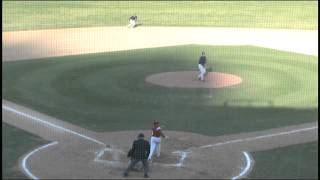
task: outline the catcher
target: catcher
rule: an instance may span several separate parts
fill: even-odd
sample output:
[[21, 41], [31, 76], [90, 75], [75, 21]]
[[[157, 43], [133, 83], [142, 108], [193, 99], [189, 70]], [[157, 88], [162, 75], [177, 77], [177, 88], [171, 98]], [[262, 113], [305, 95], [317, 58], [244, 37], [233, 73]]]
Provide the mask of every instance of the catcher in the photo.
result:
[[126, 177], [128, 176], [130, 170], [132, 170], [135, 165], [141, 161], [143, 165], [144, 171], [144, 177], [147, 178], [148, 176], [148, 163], [147, 158], [149, 154], [150, 146], [149, 142], [145, 140], [144, 139], [144, 135], [145, 134], [141, 133], [138, 135], [138, 139], [134, 141], [132, 147], [128, 153], [127, 157], [131, 157], [131, 159], [127, 169], [125, 171], [123, 175]]

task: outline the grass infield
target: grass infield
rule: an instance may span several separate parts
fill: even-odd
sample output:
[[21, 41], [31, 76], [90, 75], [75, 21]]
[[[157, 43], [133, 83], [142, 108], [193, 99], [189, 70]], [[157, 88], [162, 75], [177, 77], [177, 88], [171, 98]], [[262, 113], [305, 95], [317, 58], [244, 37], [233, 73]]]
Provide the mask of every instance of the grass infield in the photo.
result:
[[[158, 119], [165, 125], [167, 129], [192, 132], [210, 135], [219, 135], [252, 131], [316, 121], [318, 117], [317, 109], [318, 65], [317, 57], [249, 46], [210, 46], [189, 45], [182, 46], [135, 50], [107, 53], [50, 58], [39, 60], [8, 62], [3, 62], [3, 98], [31, 108], [49, 115], [95, 131], [108, 131], [149, 129], [152, 121]], [[209, 66], [211, 66], [213, 71], [229, 73], [240, 76], [243, 80], [242, 84], [224, 89], [196, 89], [168, 88], [150, 84], [145, 82], [145, 77], [154, 73], [190, 70], [197, 70], [197, 61], [202, 50], [206, 51]], [[251, 100], [251, 104], [242, 100]], [[228, 107], [223, 105], [228, 101]]]

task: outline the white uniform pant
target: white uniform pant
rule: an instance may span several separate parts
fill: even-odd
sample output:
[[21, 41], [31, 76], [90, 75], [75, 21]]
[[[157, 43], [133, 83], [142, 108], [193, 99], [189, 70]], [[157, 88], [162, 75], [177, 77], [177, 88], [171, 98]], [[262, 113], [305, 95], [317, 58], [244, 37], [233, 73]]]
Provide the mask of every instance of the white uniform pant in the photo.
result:
[[203, 81], [204, 79], [204, 75], [205, 77], [206, 70], [204, 66], [200, 64], [198, 64], [199, 72], [198, 78], [201, 78], [199, 79]]
[[131, 28], [135, 27], [136, 23], [136, 21], [132, 19], [131, 20], [130, 18], [128, 27]]
[[160, 137], [156, 137], [152, 136], [150, 142], [151, 142], [150, 145], [150, 153], [148, 159], [149, 160], [151, 160], [154, 153], [158, 154], [157, 155], [158, 158], [160, 155], [161, 138]]

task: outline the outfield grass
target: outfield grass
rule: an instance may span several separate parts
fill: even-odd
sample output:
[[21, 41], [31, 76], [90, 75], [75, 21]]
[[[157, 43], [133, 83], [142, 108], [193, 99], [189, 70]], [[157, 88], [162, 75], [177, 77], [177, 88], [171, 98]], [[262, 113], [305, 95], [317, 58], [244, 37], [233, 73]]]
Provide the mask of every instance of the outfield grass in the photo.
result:
[[145, 26], [202, 26], [225, 27], [276, 28], [303, 29], [317, 29], [318, 23], [318, 16], [317, 1], [151, 1], [52, 1], [3, 1], [3, 31], [10, 31], [79, 27], [106, 26], [125, 26], [128, 22], [128, 18], [134, 14], [138, 16], [138, 21]]
[[255, 161], [254, 169], [249, 175], [248, 179], [318, 179], [318, 141], [310, 143], [296, 145], [292, 145], [287, 147], [270, 150], [267, 151], [255, 152], [252, 154]]
[[42, 139], [39, 137], [26, 132], [9, 125], [2, 123], [2, 175], [2, 179], [27, 179], [27, 178], [21, 171], [19, 165], [19, 158], [26, 153], [43, 144], [48, 143], [47, 141]]
[[[39, 60], [8, 62], [3, 62], [3, 98], [31, 108], [44, 113], [95, 131], [108, 131], [149, 129], [152, 120], [157, 119], [163, 122], [171, 130], [187, 131], [210, 135], [218, 135], [251, 131], [315, 121], [318, 119], [317, 106], [318, 100], [318, 65], [317, 57], [248, 46], [210, 46], [188, 45], [182, 46], [135, 50], [107, 53], [50, 58]], [[223, 89], [193, 89], [167, 88], [154, 85], [145, 82], [145, 77], [151, 74], [170, 71], [197, 70], [197, 60], [202, 49], [206, 51], [209, 66], [212, 66], [213, 71], [230, 73], [239, 75], [243, 80], [242, 84], [231, 88]], [[231, 100], [238, 101], [237, 106], [225, 108], [224, 104], [227, 100], [232, 105]], [[244, 99], [255, 101], [252, 105], [239, 103]], [[267, 101], [272, 101], [273, 105], [269, 107]]]

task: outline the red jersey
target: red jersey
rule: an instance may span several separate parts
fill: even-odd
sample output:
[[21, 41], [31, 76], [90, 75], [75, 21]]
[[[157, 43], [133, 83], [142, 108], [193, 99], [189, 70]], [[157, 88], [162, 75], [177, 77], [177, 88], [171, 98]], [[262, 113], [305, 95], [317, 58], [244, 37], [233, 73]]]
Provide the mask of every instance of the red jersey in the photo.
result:
[[159, 127], [155, 128], [152, 128], [152, 136], [159, 137], [161, 136], [161, 128]]

